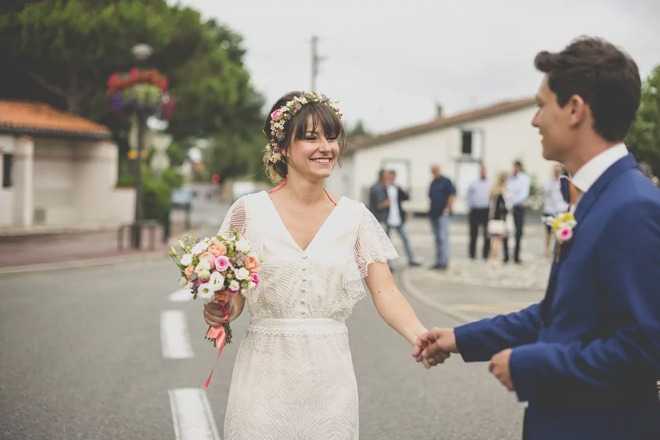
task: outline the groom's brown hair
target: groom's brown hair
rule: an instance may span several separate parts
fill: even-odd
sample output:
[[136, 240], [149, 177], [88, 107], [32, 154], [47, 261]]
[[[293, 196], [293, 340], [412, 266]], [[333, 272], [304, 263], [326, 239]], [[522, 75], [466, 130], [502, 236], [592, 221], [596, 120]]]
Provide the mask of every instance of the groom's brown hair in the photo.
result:
[[559, 105], [563, 107], [573, 95], [578, 95], [590, 106], [594, 121], [594, 130], [605, 139], [612, 142], [623, 140], [631, 126], [640, 103], [641, 83], [638, 67], [631, 57], [604, 39], [591, 37], [580, 37], [572, 42], [560, 52], [554, 53], [542, 51], [537, 54], [534, 61], [535, 66], [538, 70], [547, 74], [549, 88], [556, 94]]

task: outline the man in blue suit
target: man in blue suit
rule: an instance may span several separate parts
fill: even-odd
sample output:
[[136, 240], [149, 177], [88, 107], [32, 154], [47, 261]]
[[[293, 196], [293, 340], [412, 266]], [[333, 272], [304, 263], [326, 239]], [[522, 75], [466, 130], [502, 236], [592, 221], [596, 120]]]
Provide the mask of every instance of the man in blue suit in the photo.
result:
[[602, 39], [584, 37], [574, 41], [559, 53], [539, 52], [534, 65], [545, 75], [537, 95], [538, 110], [531, 122], [540, 132], [544, 158], [561, 162], [570, 173], [577, 197], [571, 209], [577, 223], [557, 249], [544, 299], [522, 311], [466, 324], [452, 329], [434, 329], [419, 338], [413, 356], [432, 365], [443, 362], [450, 352], [460, 353], [465, 361], [490, 361], [490, 371], [506, 388], [516, 393], [519, 400], [528, 402], [522, 437], [529, 440], [614, 439], [660, 439], [660, 407], [656, 382], [660, 376], [660, 192], [639, 170], [635, 160], [622, 142], [633, 121], [640, 99], [640, 80], [637, 66], [629, 56]]

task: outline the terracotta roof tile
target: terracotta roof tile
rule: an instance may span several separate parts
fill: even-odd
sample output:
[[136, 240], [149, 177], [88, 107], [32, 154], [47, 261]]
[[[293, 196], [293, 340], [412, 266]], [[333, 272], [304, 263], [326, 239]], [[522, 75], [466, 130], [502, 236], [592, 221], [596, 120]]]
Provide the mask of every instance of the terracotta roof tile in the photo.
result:
[[0, 130], [16, 133], [31, 134], [39, 134], [57, 136], [68, 136], [94, 138], [110, 138], [111, 132], [107, 127], [76, 115], [58, 110], [44, 103], [21, 101], [6, 101], [0, 100]]
[[530, 106], [535, 103], [535, 98], [523, 98], [518, 100], [508, 101], [504, 101], [484, 107], [463, 112], [450, 116], [437, 118], [429, 122], [407, 127], [393, 131], [371, 137], [360, 137], [349, 140], [348, 144], [347, 153], [350, 154], [355, 151], [380, 145], [389, 142], [413, 136], [422, 134], [439, 129], [488, 117], [513, 111]]

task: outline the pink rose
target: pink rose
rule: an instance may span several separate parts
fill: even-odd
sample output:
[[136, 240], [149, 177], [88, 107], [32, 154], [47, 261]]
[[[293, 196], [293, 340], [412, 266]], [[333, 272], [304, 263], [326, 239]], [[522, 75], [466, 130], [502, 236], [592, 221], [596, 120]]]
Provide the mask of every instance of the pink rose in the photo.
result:
[[222, 272], [226, 271], [229, 266], [230, 266], [230, 262], [228, 258], [226, 256], [222, 255], [214, 258], [214, 261], [215, 267], [218, 271]]
[[257, 287], [260, 282], [260, 278], [258, 273], [254, 272], [250, 274], [250, 281], [256, 285], [257, 285]]
[[221, 243], [217, 243], [213, 242], [209, 247], [208, 250], [210, 254], [214, 257], [222, 256], [226, 255], [226, 247]]
[[256, 257], [252, 256], [246, 256], [244, 260], [244, 267], [252, 272], [260, 270], [259, 269], [259, 261]]

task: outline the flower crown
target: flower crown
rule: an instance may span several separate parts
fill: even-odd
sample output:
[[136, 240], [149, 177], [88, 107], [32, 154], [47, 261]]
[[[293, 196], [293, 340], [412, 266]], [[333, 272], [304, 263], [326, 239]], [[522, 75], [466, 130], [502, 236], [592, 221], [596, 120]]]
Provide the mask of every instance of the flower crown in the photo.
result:
[[274, 110], [270, 115], [270, 127], [269, 142], [266, 146], [267, 158], [267, 162], [272, 165], [282, 159], [279, 143], [285, 139], [285, 128], [287, 123], [301, 110], [304, 105], [311, 103], [318, 103], [328, 106], [336, 115], [340, 120], [343, 116], [337, 104], [324, 95], [316, 92], [303, 92], [302, 96], [297, 96], [288, 101], [282, 106]]

